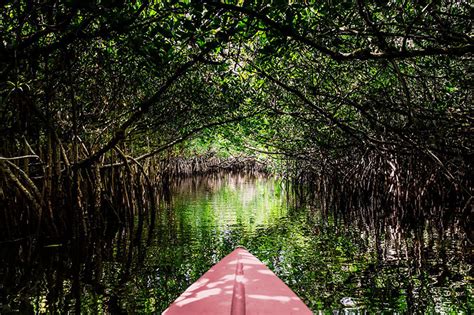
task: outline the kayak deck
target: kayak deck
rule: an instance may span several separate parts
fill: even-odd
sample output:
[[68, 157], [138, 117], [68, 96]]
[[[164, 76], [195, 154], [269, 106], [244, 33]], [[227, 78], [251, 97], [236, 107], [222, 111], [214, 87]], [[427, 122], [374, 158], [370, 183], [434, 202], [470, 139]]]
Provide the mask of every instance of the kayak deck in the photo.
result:
[[230, 314], [234, 315], [271, 314], [275, 315], [282, 314], [313, 314], [309, 309], [293, 291], [258, 259], [243, 248], [237, 248], [214, 266], [194, 283], [163, 312], [164, 315], [189, 314]]

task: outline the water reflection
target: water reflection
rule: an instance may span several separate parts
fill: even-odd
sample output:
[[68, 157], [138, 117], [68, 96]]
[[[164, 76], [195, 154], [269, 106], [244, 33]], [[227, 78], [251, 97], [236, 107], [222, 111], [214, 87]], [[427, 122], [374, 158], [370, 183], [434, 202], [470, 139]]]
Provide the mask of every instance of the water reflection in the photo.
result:
[[208, 227], [218, 233], [228, 233], [232, 230], [238, 228], [247, 233], [251, 233], [259, 226], [266, 226], [276, 223], [278, 219], [286, 215], [287, 210], [284, 196], [281, 192], [282, 187], [269, 178], [265, 180], [238, 174], [222, 174], [218, 175], [181, 180], [174, 185], [173, 189], [174, 195], [173, 202], [170, 206], [171, 211], [176, 214], [177, 225], [188, 225], [193, 229], [202, 230]]
[[0, 313], [16, 312], [25, 313], [65, 312], [86, 313], [160, 313], [191, 284], [237, 245], [242, 244], [267, 265], [301, 297], [313, 311], [331, 314], [335, 311], [356, 314], [384, 312], [393, 313], [469, 313], [473, 311], [472, 279], [473, 249], [465, 230], [466, 224], [453, 217], [404, 223], [404, 217], [376, 212], [322, 212], [316, 207], [301, 207], [288, 206], [286, 188], [273, 180], [238, 174], [222, 174], [214, 176], [183, 179], [170, 185], [171, 196], [162, 196], [160, 208], [155, 217], [145, 216], [122, 228], [112, 225], [86, 239], [77, 239], [64, 242], [53, 240], [24, 239], [0, 244]]

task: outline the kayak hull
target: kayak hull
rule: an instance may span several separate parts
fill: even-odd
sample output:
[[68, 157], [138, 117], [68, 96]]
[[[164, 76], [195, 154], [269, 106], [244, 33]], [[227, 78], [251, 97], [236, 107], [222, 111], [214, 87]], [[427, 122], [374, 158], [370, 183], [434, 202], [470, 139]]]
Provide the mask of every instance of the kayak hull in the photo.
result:
[[237, 248], [214, 266], [193, 284], [164, 311], [164, 315], [196, 314], [194, 315], [214, 314], [251, 315], [264, 314], [300, 314], [304, 315], [312, 313], [299, 297], [280, 279], [258, 259], [243, 248]]

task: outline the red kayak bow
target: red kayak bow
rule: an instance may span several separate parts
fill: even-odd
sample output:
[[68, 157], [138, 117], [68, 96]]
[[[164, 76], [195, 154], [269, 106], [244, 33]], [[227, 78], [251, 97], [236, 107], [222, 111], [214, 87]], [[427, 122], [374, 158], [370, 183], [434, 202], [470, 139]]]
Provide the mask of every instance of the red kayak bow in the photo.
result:
[[191, 314], [196, 315], [225, 314], [240, 315], [269, 314], [273, 315], [286, 314], [308, 315], [313, 314], [297, 295], [260, 261], [246, 250], [239, 247], [214, 266], [193, 284], [164, 311], [163, 315]]

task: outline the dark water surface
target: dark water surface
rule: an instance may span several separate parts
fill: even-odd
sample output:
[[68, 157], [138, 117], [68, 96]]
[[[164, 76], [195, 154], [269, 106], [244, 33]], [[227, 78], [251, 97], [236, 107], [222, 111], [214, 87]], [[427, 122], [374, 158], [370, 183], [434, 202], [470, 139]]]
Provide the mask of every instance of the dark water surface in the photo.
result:
[[243, 245], [268, 266], [302, 298], [315, 313], [330, 314], [399, 314], [414, 313], [467, 314], [474, 312], [472, 244], [456, 218], [436, 221], [406, 223], [394, 216], [378, 221], [371, 217], [359, 218], [320, 212], [317, 207], [297, 206], [287, 200], [285, 186], [275, 180], [242, 175], [221, 175], [188, 179], [172, 185], [172, 197], [163, 199], [156, 217], [137, 218], [134, 224], [119, 229], [111, 226], [97, 235], [84, 239], [75, 239], [66, 243], [28, 239], [0, 244], [0, 313], [160, 313], [192, 283], [237, 245]]

